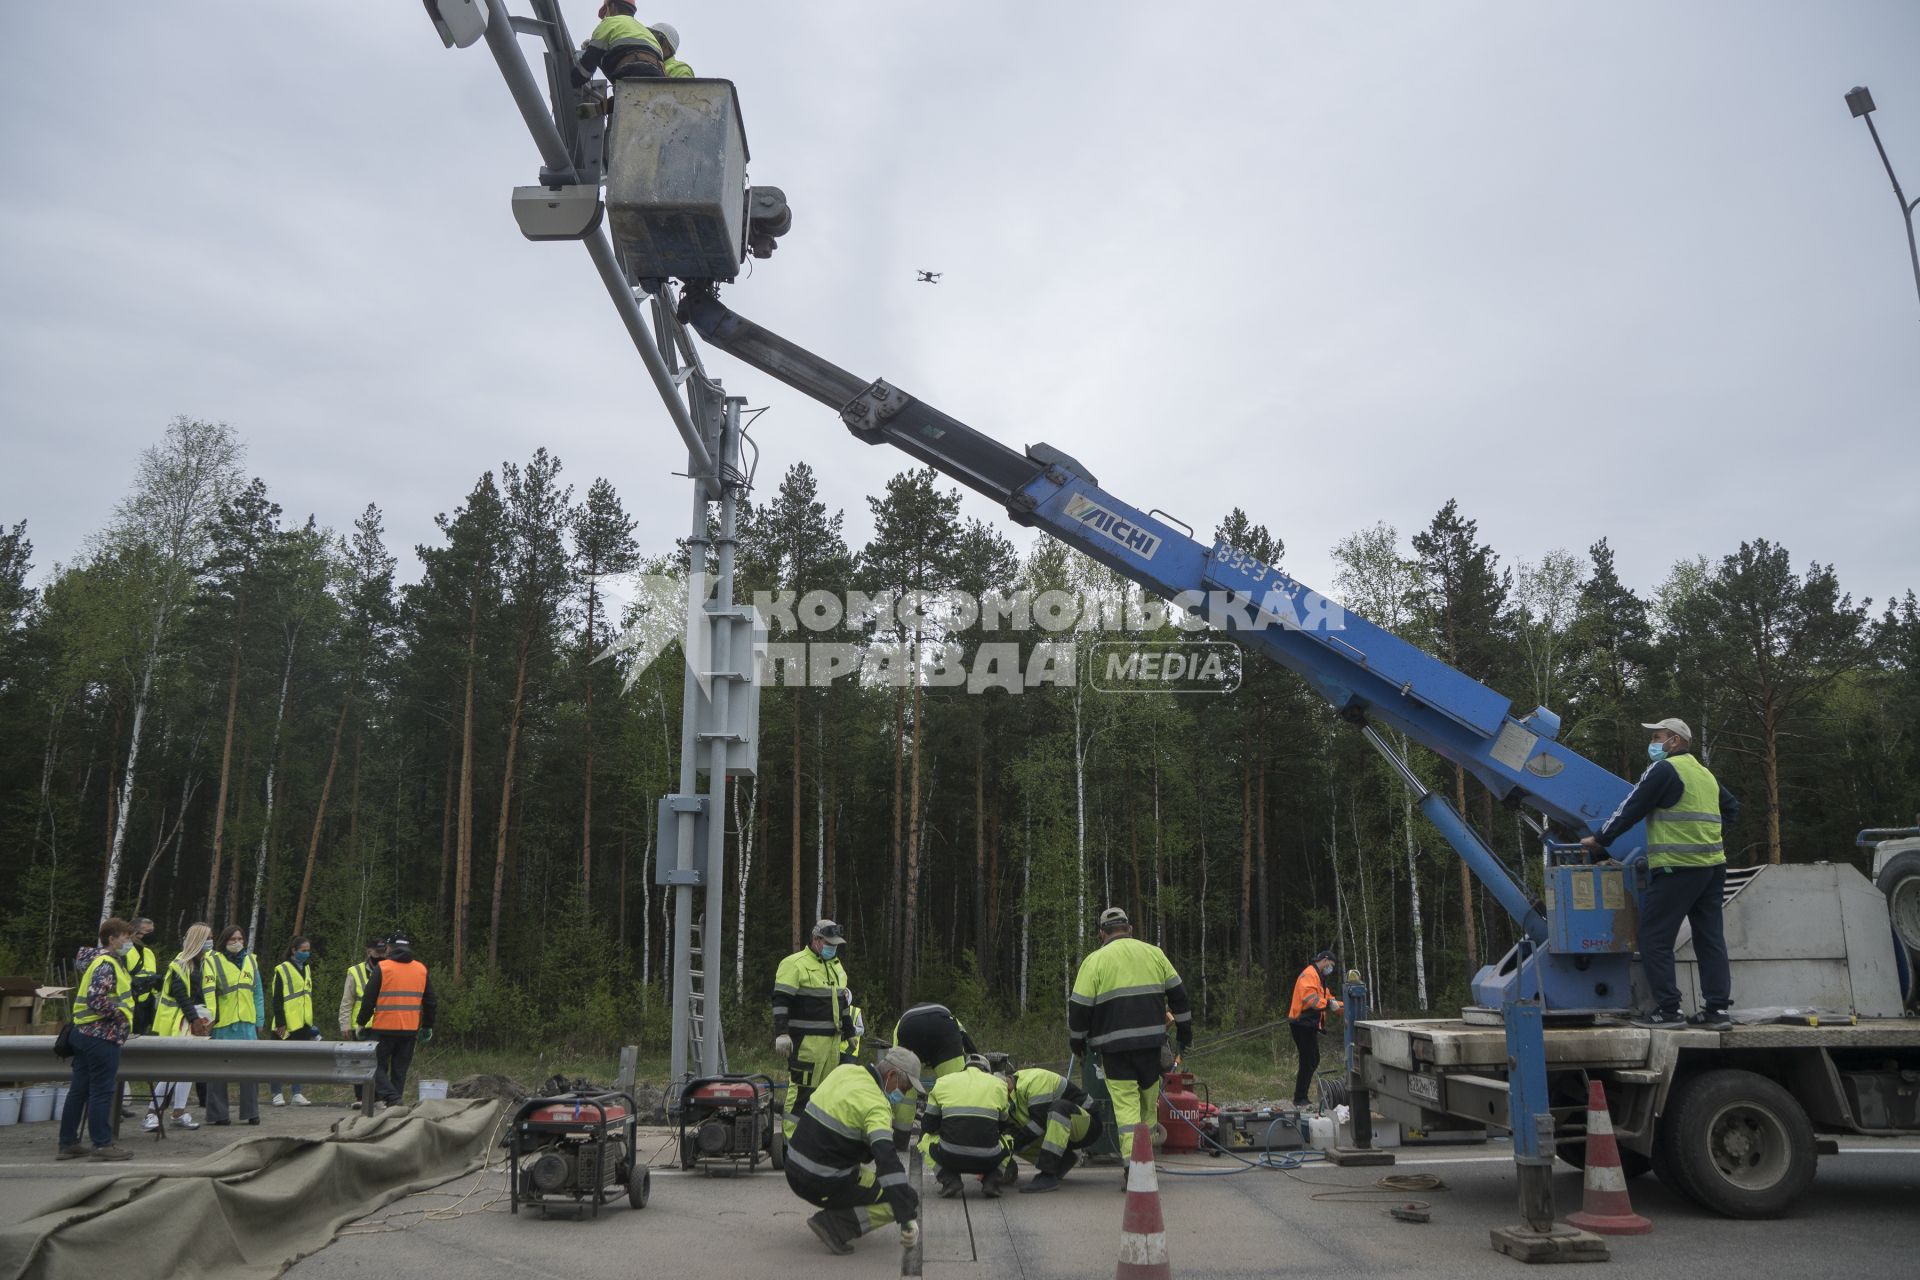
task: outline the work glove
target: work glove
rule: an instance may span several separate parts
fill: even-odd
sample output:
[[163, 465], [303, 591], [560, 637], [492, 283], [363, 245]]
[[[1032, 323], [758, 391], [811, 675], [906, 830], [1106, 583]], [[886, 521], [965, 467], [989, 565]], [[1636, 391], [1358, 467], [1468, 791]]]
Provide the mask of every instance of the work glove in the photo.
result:
[[425, 1028], [420, 1031], [418, 1038], [419, 1043], [424, 1044], [429, 1043], [433, 1038], [433, 1028]]
[[891, 1208], [896, 1219], [904, 1223], [916, 1219], [919, 1205], [919, 1196], [909, 1184], [901, 1183], [886, 1188], [883, 1193], [883, 1202]]
[[791, 1058], [794, 1047], [792, 1037], [784, 1033], [777, 1036], [773, 1043], [774, 1053], [784, 1059]]

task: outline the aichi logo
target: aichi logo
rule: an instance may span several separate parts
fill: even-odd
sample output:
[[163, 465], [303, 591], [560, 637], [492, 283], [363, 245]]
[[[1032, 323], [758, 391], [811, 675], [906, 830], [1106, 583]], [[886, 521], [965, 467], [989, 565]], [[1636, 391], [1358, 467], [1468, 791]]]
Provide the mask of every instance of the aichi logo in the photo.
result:
[[1161, 537], [1141, 527], [1132, 521], [1109, 510], [1083, 495], [1075, 494], [1069, 500], [1066, 510], [1067, 517], [1092, 529], [1144, 559], [1152, 559], [1161, 543]]

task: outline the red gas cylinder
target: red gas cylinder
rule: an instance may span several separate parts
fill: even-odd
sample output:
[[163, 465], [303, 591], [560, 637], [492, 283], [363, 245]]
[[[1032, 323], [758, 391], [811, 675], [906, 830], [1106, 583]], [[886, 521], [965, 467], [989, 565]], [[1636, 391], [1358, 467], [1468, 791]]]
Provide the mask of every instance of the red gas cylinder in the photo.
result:
[[1178, 1071], [1165, 1074], [1158, 1102], [1158, 1120], [1165, 1134], [1162, 1150], [1170, 1152], [1197, 1151], [1200, 1147], [1201, 1133], [1212, 1129], [1218, 1109], [1215, 1105], [1204, 1101], [1194, 1092], [1195, 1078], [1192, 1073]]

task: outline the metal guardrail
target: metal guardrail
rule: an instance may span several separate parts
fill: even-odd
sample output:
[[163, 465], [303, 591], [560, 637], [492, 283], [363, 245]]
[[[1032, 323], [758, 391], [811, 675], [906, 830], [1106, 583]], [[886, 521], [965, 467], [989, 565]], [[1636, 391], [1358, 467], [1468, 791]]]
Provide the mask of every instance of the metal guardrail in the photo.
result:
[[[118, 1075], [124, 1081], [303, 1082], [371, 1085], [375, 1073], [376, 1047], [372, 1042], [247, 1040], [217, 1040], [187, 1036], [174, 1037], [134, 1036], [122, 1048]], [[71, 1075], [71, 1062], [53, 1054], [54, 1036], [0, 1036], [0, 1081], [28, 1083], [67, 1081]], [[374, 1093], [370, 1087], [363, 1089], [362, 1109], [370, 1112]]]

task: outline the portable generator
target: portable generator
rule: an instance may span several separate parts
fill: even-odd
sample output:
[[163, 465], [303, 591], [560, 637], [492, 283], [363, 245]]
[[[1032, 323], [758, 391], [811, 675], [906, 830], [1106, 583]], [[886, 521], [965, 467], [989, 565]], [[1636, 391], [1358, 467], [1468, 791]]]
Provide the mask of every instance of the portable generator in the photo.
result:
[[544, 1217], [559, 1208], [597, 1217], [611, 1187], [624, 1186], [629, 1204], [636, 1209], [645, 1207], [650, 1191], [650, 1171], [636, 1165], [636, 1107], [629, 1093], [582, 1090], [557, 1095], [525, 1099], [516, 1110], [508, 1132], [510, 1205], [514, 1214], [523, 1202], [540, 1208]]
[[729, 1176], [743, 1168], [752, 1173], [763, 1158], [777, 1171], [785, 1166], [785, 1137], [781, 1119], [774, 1106], [774, 1084], [769, 1076], [758, 1074], [702, 1077], [689, 1080], [681, 1094], [677, 1114], [679, 1159], [683, 1170], [703, 1169], [709, 1176]]

